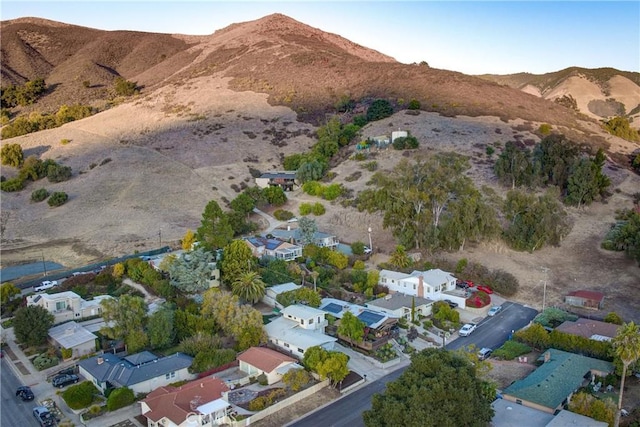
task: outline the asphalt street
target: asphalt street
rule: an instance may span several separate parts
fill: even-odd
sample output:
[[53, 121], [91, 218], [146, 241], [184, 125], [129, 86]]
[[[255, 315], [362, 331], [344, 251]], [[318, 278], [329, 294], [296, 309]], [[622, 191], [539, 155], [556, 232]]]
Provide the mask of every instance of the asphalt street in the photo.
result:
[[2, 357], [0, 373], [1, 394], [0, 417], [0, 426], [38, 427], [38, 423], [32, 414], [32, 410], [37, 405], [35, 401], [23, 402], [19, 397], [15, 396], [15, 392], [18, 387], [23, 385], [21, 381], [17, 378], [6, 360]]
[[[387, 382], [397, 379], [406, 370], [405, 366], [377, 380], [302, 418], [287, 425], [293, 427], [314, 427], [318, 426], [335, 427], [364, 427], [362, 413], [371, 407], [371, 401], [374, 393], [381, 393], [385, 390]], [[468, 337], [461, 337], [446, 345], [447, 349], [454, 350], [474, 344], [477, 348], [488, 347], [494, 349], [499, 347], [508, 340], [512, 331], [517, 330], [525, 326], [539, 313], [534, 309], [510, 302], [505, 302], [501, 311], [498, 315], [483, 319], [478, 325], [477, 329]]]

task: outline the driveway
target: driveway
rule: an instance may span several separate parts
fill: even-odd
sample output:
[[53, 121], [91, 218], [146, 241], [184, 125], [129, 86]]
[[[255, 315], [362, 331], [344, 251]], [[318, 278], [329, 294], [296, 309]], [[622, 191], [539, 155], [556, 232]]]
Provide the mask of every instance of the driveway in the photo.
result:
[[457, 338], [456, 340], [446, 345], [447, 349], [453, 350], [473, 345], [479, 349], [485, 347], [495, 349], [501, 346], [508, 340], [513, 331], [518, 330], [529, 324], [538, 313], [535, 309], [511, 302], [506, 302], [502, 304], [502, 310], [496, 315], [492, 317], [487, 317], [478, 323], [478, 327], [470, 336]]

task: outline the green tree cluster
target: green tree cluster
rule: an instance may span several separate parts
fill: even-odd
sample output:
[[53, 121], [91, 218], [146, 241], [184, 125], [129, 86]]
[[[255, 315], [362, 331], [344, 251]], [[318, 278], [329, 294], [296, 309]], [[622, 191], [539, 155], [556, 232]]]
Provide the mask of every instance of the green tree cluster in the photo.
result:
[[102, 334], [112, 339], [123, 339], [127, 346], [127, 350], [132, 354], [141, 350], [147, 346], [149, 339], [145, 329], [147, 318], [147, 305], [143, 298], [124, 294], [117, 299], [106, 299], [101, 301], [102, 311], [102, 316], [108, 326], [104, 326], [101, 330]]
[[318, 374], [323, 379], [329, 378], [333, 384], [339, 383], [348, 375], [349, 371], [347, 365], [349, 358], [345, 353], [334, 351], [329, 351], [319, 346], [314, 346], [306, 350], [303, 359], [304, 366], [309, 370]]
[[0, 104], [1, 108], [12, 108], [18, 106], [27, 106], [34, 103], [46, 92], [47, 88], [45, 81], [41, 77], [27, 82], [23, 85], [10, 85], [0, 89]]
[[116, 77], [114, 81], [114, 89], [117, 95], [124, 96], [131, 96], [139, 93], [137, 86], [137, 82], [129, 81], [121, 77]]
[[628, 257], [637, 261], [640, 267], [640, 212], [629, 210], [625, 210], [621, 215], [618, 222], [614, 225], [602, 244], [603, 248], [609, 250], [624, 251]]
[[19, 308], [15, 313], [13, 321], [14, 333], [17, 341], [28, 346], [38, 346], [47, 343], [48, 332], [54, 321], [54, 316], [41, 306], [33, 305]]
[[640, 135], [637, 129], [632, 128], [628, 119], [624, 117], [615, 117], [603, 123], [603, 128], [611, 134], [619, 137], [629, 141], [640, 141]]
[[276, 301], [284, 307], [295, 304], [302, 304], [317, 308], [321, 305], [321, 297], [318, 292], [306, 287], [302, 287], [297, 289], [277, 294]]
[[359, 319], [353, 314], [349, 311], [347, 311], [340, 320], [337, 331], [338, 335], [344, 337], [350, 344], [352, 346], [356, 343], [361, 342], [364, 337], [364, 331], [366, 324]]
[[515, 340], [523, 343], [535, 349], [543, 351], [549, 348], [554, 348], [565, 351], [582, 354], [586, 356], [606, 360], [612, 360], [612, 347], [610, 342], [606, 341], [598, 341], [576, 335], [570, 334], [555, 330], [549, 333], [542, 325], [535, 323], [528, 328], [517, 331], [513, 336]]
[[257, 258], [253, 256], [252, 251], [244, 240], [234, 240], [224, 247], [222, 259], [220, 263], [221, 274], [224, 282], [230, 285], [237, 279], [246, 273], [257, 271], [258, 267]]
[[55, 192], [53, 193], [52, 193], [47, 202], [51, 207], [56, 207], [60, 206], [64, 204], [68, 201], [68, 197], [67, 193], [63, 192]]
[[71, 386], [62, 393], [62, 397], [67, 405], [72, 409], [77, 410], [89, 407], [98, 398], [99, 392], [95, 386], [89, 381], [83, 381], [81, 383]]
[[209, 251], [199, 246], [196, 250], [183, 253], [172, 262], [169, 266], [168, 271], [170, 279], [170, 284], [185, 293], [192, 294], [208, 290], [214, 266], [214, 255]]
[[375, 121], [383, 119], [392, 115], [394, 111], [389, 101], [384, 99], [376, 99], [368, 108], [366, 114], [366, 119], [368, 122]]
[[[157, 294], [163, 297], [168, 298], [175, 296], [175, 287], [171, 286], [170, 281], [164, 278], [162, 274], [156, 270], [148, 263], [137, 257], [126, 260], [122, 274], [126, 274], [130, 279], [148, 286], [150, 288]], [[121, 270], [119, 266], [117, 270]]]
[[374, 395], [371, 409], [364, 412], [363, 417], [365, 425], [378, 427], [393, 426], [423, 427], [436, 426], [440, 427], [473, 426], [483, 427], [489, 424], [494, 414], [491, 403], [495, 398], [487, 393], [486, 382], [478, 377], [475, 368], [467, 358], [459, 354], [441, 349], [428, 349], [411, 355], [411, 366], [396, 380], [388, 383], [385, 392]]
[[55, 128], [71, 121], [78, 120], [90, 116], [96, 112], [92, 107], [77, 104], [72, 106], [62, 105], [56, 113], [52, 114], [42, 114], [38, 112], [33, 112], [26, 116], [20, 116], [8, 124], [2, 127], [0, 135], [3, 139], [7, 139], [43, 130]]
[[1, 164], [11, 166], [17, 168], [21, 167], [24, 160], [22, 147], [18, 144], [4, 144], [0, 150], [0, 154]]
[[311, 381], [311, 377], [307, 371], [303, 369], [291, 369], [285, 373], [282, 377], [282, 382], [289, 388], [294, 392], [297, 392], [307, 385]]
[[247, 271], [236, 277], [231, 284], [232, 293], [240, 298], [240, 300], [253, 304], [260, 300], [265, 295], [266, 289], [265, 284], [259, 274], [254, 271]]
[[234, 233], [228, 217], [222, 210], [217, 202], [212, 199], [206, 206], [202, 216], [201, 225], [197, 230], [196, 234], [198, 240], [204, 249], [212, 251], [225, 247], [231, 240]]
[[599, 399], [589, 393], [583, 392], [577, 392], [571, 399], [568, 406], [570, 411], [579, 414], [584, 415], [598, 421], [602, 421], [608, 423], [610, 427], [614, 424], [616, 413], [616, 408], [614, 403], [607, 399]]
[[414, 136], [410, 135], [406, 137], [398, 137], [393, 141], [392, 145], [395, 150], [416, 149], [419, 147], [419, 140]]
[[133, 391], [127, 387], [121, 387], [112, 391], [107, 399], [107, 410], [112, 411], [131, 405], [135, 402], [135, 395]]

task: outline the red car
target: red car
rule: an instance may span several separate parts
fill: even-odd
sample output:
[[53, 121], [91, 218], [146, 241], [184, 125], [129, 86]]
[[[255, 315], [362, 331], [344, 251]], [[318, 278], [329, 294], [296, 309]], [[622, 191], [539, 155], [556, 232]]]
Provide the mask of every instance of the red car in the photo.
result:
[[493, 293], [492, 289], [486, 286], [482, 285], [477, 285], [476, 287], [478, 291], [481, 291], [486, 293], [487, 294], [493, 294]]

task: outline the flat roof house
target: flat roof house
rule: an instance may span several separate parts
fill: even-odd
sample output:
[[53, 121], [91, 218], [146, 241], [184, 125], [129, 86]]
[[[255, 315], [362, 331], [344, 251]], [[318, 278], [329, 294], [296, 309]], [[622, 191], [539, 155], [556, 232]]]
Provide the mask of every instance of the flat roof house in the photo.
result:
[[280, 309], [284, 308], [281, 304], [277, 302], [277, 298], [280, 294], [291, 291], [299, 289], [303, 286], [299, 285], [292, 282], [288, 282], [282, 284], [276, 285], [266, 288], [265, 294], [262, 300], [266, 305]]
[[96, 352], [96, 342], [97, 336], [85, 328], [74, 321], [71, 321], [66, 323], [50, 328], [48, 333], [49, 339], [53, 346], [59, 349], [63, 349], [72, 350], [72, 357], [75, 358]]
[[[327, 247], [331, 249], [336, 249], [340, 243], [338, 238], [332, 234], [318, 231], [314, 235], [312, 243], [319, 247]], [[277, 238], [286, 241], [294, 241], [298, 246], [303, 246], [301, 231], [296, 227], [295, 229], [286, 229], [288, 230], [276, 229], [272, 230], [271, 234]]]
[[281, 311], [282, 315], [264, 326], [269, 342], [274, 345], [297, 358], [301, 359], [308, 348], [316, 346], [320, 346], [328, 350], [332, 350], [337, 339], [324, 333], [327, 322], [325, 318], [325, 312], [311, 307], [296, 304], [286, 307]]
[[192, 365], [193, 357], [180, 353], [160, 358], [148, 351], [144, 351], [123, 358], [107, 353], [82, 360], [78, 363], [80, 374], [91, 381], [103, 394], [107, 388], [128, 387], [136, 393], [148, 393], [159, 387], [180, 381], [193, 379], [194, 375], [190, 374], [187, 369]]
[[369, 302], [365, 304], [366, 307], [370, 307], [388, 314], [397, 318], [404, 318], [407, 320], [411, 321], [411, 311], [415, 303], [415, 314], [416, 318], [418, 315], [427, 316], [431, 315], [432, 309], [432, 305], [435, 301], [420, 297], [398, 293], [393, 293]]
[[292, 191], [296, 183], [296, 171], [279, 171], [273, 172], [264, 173], [259, 177], [255, 179], [256, 185], [261, 188], [266, 188], [270, 186], [280, 186], [285, 191]]
[[210, 376], [198, 380], [189, 382], [179, 387], [167, 386], [162, 386], [149, 393], [145, 399], [141, 401], [141, 412], [147, 419], [147, 427], [175, 426], [184, 427], [197, 425], [202, 426], [228, 425], [232, 420], [229, 416], [232, 412], [231, 405], [224, 399], [225, 393], [229, 391], [228, 386], [218, 378]]
[[563, 351], [551, 348], [540, 356], [544, 363], [524, 379], [516, 381], [503, 391], [503, 398], [510, 401], [544, 411], [553, 414], [562, 409], [563, 405], [568, 402], [574, 392], [591, 380], [594, 375], [603, 377], [615, 370], [612, 363]]
[[102, 315], [102, 308], [100, 304], [102, 300], [112, 298], [108, 295], [95, 296], [92, 300], [84, 300], [77, 293], [70, 291], [58, 292], [60, 293], [30, 295], [26, 297], [27, 302], [27, 306], [37, 305], [45, 309], [50, 313], [54, 315], [54, 324], [65, 322], [71, 320], [79, 320], [90, 317]]

